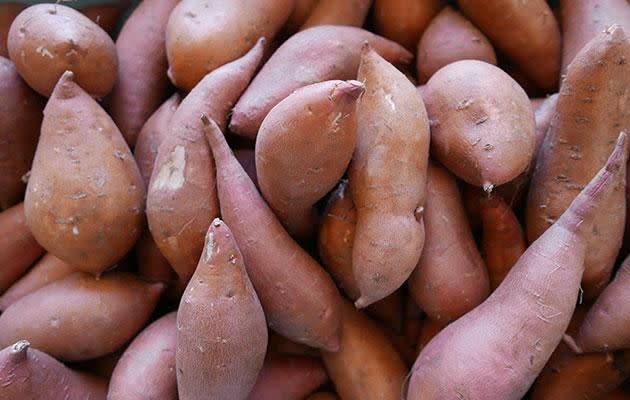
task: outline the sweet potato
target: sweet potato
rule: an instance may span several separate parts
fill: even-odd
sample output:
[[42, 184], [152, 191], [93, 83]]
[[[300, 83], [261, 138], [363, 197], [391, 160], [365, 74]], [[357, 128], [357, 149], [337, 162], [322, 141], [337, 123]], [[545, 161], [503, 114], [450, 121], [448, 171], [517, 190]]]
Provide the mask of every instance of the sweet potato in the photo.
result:
[[26, 6], [17, 2], [13, 3], [9, 2], [8, 3], [0, 4], [0, 57], [8, 58], [9, 56], [7, 46], [7, 40], [10, 27], [13, 21], [20, 12], [26, 8]]
[[[509, 182], [527, 169], [533, 157], [534, 146], [535, 120], [529, 99], [520, 86], [508, 75], [500, 69], [485, 62], [473, 60], [463, 60], [448, 65], [436, 72], [427, 83], [424, 99], [431, 123], [431, 154], [457, 176], [471, 185], [483, 187], [488, 193], [496, 186]], [[471, 76], [484, 77], [479, 79], [470, 79]]]
[[342, 80], [355, 79], [360, 60], [360, 49], [363, 42], [368, 41], [373, 48], [386, 59], [394, 63], [405, 63], [410, 61], [413, 55], [395, 43], [356, 27], [330, 26], [318, 26], [295, 34], [280, 46], [263, 67], [234, 107], [229, 130], [238, 135], [254, 139], [263, 120], [272, 108], [296, 89], [311, 84], [327, 80], [338, 79]]
[[12, 62], [0, 56], [0, 97], [2, 101], [0, 105], [0, 171], [0, 210], [6, 209], [22, 201], [26, 186], [24, 179], [31, 167], [40, 131], [44, 103], [43, 99], [28, 87], [19, 76]]
[[630, 5], [627, 0], [584, 0], [580, 1], [568, 0], [559, 0], [563, 35], [562, 52], [562, 73], [565, 74], [569, 65], [581, 49], [590, 41], [604, 30], [615, 24], [619, 24], [623, 28], [625, 32], [630, 32]]
[[178, 280], [177, 275], [166, 259], [159, 250], [147, 228], [145, 230], [139, 240], [136, 244], [135, 251], [137, 270], [139, 276], [149, 281], [155, 281], [162, 282], [166, 284], [171, 284]]
[[266, 204], [245, 172], [232, 153], [221, 131], [213, 121], [203, 117], [206, 127], [206, 136], [214, 156], [217, 173], [217, 190], [223, 219], [230, 226], [242, 253], [249, 276], [260, 299], [269, 325], [272, 329], [294, 341], [333, 351], [339, 349], [340, 309], [341, 298], [331, 278], [288, 234]]
[[377, 33], [400, 44], [409, 50], [415, 52], [420, 38], [430, 22], [445, 4], [445, 0], [374, 0], [374, 13], [375, 29]]
[[576, 198], [572, 204], [557, 222], [529, 247], [501, 284], [486, 301], [441, 331], [420, 354], [413, 368], [408, 394], [408, 400], [458, 397], [473, 399], [521, 399], [543, 367], [562, 338], [576, 305], [587, 245], [587, 238], [598, 209], [611, 194], [618, 178], [625, 173], [627, 149], [626, 135], [622, 133], [606, 165]]
[[234, 154], [237, 159], [248, 175], [258, 189], [258, 184], [256, 167], [255, 154], [255, 149], [243, 148], [238, 149], [234, 149]]
[[410, 293], [418, 305], [430, 318], [444, 325], [460, 317], [484, 301], [489, 293], [489, 281], [487, 272], [472, 235], [462, 204], [456, 181], [445, 169], [431, 163], [428, 170], [427, 193], [424, 215], [426, 234], [425, 246], [417, 266], [409, 280]]
[[107, 380], [76, 372], [68, 368], [47, 354], [31, 347], [29, 341], [21, 340], [0, 351], [0, 399], [40, 400], [49, 398], [105, 400], [107, 392]]
[[271, 40], [285, 22], [292, 10], [293, 0], [242, 0], [234, 1], [212, 0], [183, 0], [175, 7], [170, 16], [166, 31], [166, 48], [169, 65], [168, 74], [174, 85], [189, 92], [207, 73], [242, 56], [255, 45], [257, 39], [261, 37]]
[[[526, 214], [527, 237], [531, 243], [554, 223], [588, 181], [602, 166], [620, 131], [630, 132], [630, 117], [625, 104], [630, 86], [630, 44], [621, 28], [613, 27], [599, 35], [580, 51], [569, 68], [561, 89], [556, 112], [538, 157], [530, 188]], [[616, 188], [613, 193], [600, 208], [589, 236], [585, 270], [582, 283], [586, 298], [595, 298], [604, 288], [610, 277], [614, 262], [621, 245], [625, 219], [624, 193], [625, 175], [619, 174], [615, 183]]]
[[231, 107], [246, 87], [254, 73], [261, 59], [265, 42], [262, 38], [246, 55], [211, 72], [187, 95], [171, 118], [169, 130], [159, 148], [149, 186], [147, 200], [147, 217], [151, 233], [159, 249], [182, 279], [187, 282], [192, 275], [201, 255], [205, 234], [211, 221], [219, 214], [214, 168], [209, 148], [205, 139], [200, 117], [201, 113], [207, 113], [221, 126], [225, 126], [227, 115]]
[[298, 31], [299, 29], [307, 19], [312, 11], [319, 1], [320, 0], [294, 0], [294, 6], [292, 11], [288, 18], [286, 23], [283, 28], [281, 36], [286, 35], [291, 35]]
[[415, 87], [406, 77], [364, 43], [357, 80], [365, 82], [366, 91], [357, 110], [357, 147], [348, 171], [350, 189], [357, 211], [357, 222], [352, 255], [353, 273], [361, 294], [354, 304], [362, 308], [391, 294], [405, 282], [417, 264], [424, 242], [424, 227], [422, 217], [425, 195], [425, 188], [429, 142], [429, 124], [422, 99]]
[[319, 25], [340, 25], [360, 27], [363, 25], [373, 0], [346, 0], [342, 1], [332, 0], [319, 0], [309, 14], [309, 16], [301, 27], [301, 31]]
[[121, 259], [133, 245], [140, 235], [144, 218], [145, 189], [136, 163], [120, 132], [107, 114], [74, 80], [74, 74], [67, 70], [61, 78], [45, 108], [40, 138], [35, 155], [24, 202], [27, 223], [39, 243], [49, 252], [80, 270], [97, 274], [103, 271]]
[[376, 325], [349, 303], [344, 302], [342, 309], [342, 330], [341, 347], [339, 351], [333, 353], [322, 351], [322, 358], [331, 379], [342, 400], [362, 399], [367, 400], [376, 399], [383, 400], [387, 399], [396, 400], [401, 399], [401, 389], [407, 373], [407, 368], [394, 347]]
[[319, 358], [320, 354], [319, 350], [304, 344], [294, 342], [274, 332], [269, 332], [268, 353], [269, 354], [301, 356]]
[[128, 5], [129, 0], [123, 0], [121, 1], [116, 1], [117, 4], [109, 4], [95, 5], [84, 7], [79, 11], [94, 22], [111, 36], [114, 34], [118, 24], [118, 21]]
[[268, 356], [265, 360], [264, 366], [248, 399], [249, 400], [301, 400], [303, 399], [327, 381], [326, 371], [320, 360], [304, 357]]
[[118, 126], [130, 147], [134, 147], [139, 132], [147, 120], [163, 101], [169, 85], [167, 74], [168, 62], [166, 57], [165, 38], [166, 26], [171, 12], [179, 0], [143, 0], [128, 18], [122, 28], [116, 41], [116, 49], [118, 57], [118, 79], [109, 98], [109, 110], [112, 118]]
[[115, 45], [105, 31], [80, 12], [61, 4], [38, 4], [27, 8], [16, 17], [11, 26], [8, 37], [8, 52], [22, 78], [36, 91], [44, 96], [49, 97], [63, 73], [69, 70], [75, 73], [77, 83], [89, 94], [96, 97], [104, 97], [110, 92], [117, 78], [118, 63]]
[[[9, 306], [21, 298], [52, 282], [59, 280], [77, 271], [71, 265], [59, 259], [51, 254], [46, 254], [23, 276], [9, 287], [0, 297], [0, 311], [4, 311]], [[24, 252], [24, 248], [20, 247], [19, 251]]]
[[306, 86], [297, 90], [275, 106], [264, 119], [257, 137], [255, 149], [258, 186], [266, 201], [290, 234], [297, 239], [306, 240], [312, 236], [316, 223], [317, 216], [313, 206], [336, 185], [345, 172], [352, 157], [356, 142], [357, 132], [356, 103], [366, 87], [360, 82], [332, 80]]
[[545, 0], [530, 0], [525, 2], [517, 0], [501, 0], [490, 2], [483, 0], [457, 0], [463, 13], [490, 39], [494, 46], [516, 64], [521, 71], [538, 86], [548, 91], [552, 91], [557, 88], [559, 76], [561, 57], [561, 36], [559, 26], [549, 6]]
[[469, 21], [459, 12], [448, 5], [433, 19], [421, 37], [418, 45], [416, 63], [416, 69], [420, 82], [425, 83], [436, 71], [453, 62], [466, 59], [475, 59], [496, 65], [497, 59], [492, 45], [484, 35]]
[[40, 246], [33, 236], [26, 224], [24, 213], [24, 205], [21, 203], [0, 213], [0, 293], [2, 293], [7, 289], [25, 273], [33, 263], [44, 253], [44, 249]]
[[176, 326], [176, 312], [171, 312], [154, 322], [146, 328], [136, 337], [125, 351], [116, 365], [109, 384], [108, 400], [177, 400], [177, 384], [175, 368], [176, 350], [177, 343], [176, 338], [177, 331]]
[[483, 232], [481, 240], [481, 250], [488, 272], [490, 287], [492, 291], [498, 287], [512, 267], [526, 250], [527, 244], [524, 233], [516, 216], [508, 204], [498, 194], [481, 200], [480, 211], [483, 227]]
[[229, 228], [224, 222], [217, 218], [211, 224], [206, 236], [204, 248], [199, 264], [184, 293], [177, 314], [177, 349], [176, 353], [177, 383], [180, 398], [189, 400], [216, 399], [246, 399], [253, 387], [264, 362], [268, 338], [265, 317], [262, 307], [246, 271], [243, 257]]
[[121, 347], [142, 328], [152, 312], [163, 289], [162, 283], [148, 284], [127, 273], [115, 272], [104, 274], [99, 278], [79, 272], [47, 285], [23, 297], [8, 307], [0, 316], [0, 346], [6, 346], [20, 339], [26, 339], [35, 347], [59, 359], [67, 361], [87, 360], [107, 354]]

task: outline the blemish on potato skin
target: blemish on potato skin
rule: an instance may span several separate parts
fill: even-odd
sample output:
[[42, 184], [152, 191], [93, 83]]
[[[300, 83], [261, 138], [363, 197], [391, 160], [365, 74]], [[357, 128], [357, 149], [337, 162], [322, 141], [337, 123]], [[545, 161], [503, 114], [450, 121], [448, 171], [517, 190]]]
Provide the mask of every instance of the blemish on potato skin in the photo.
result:
[[161, 167], [152, 185], [152, 189], [161, 190], [159, 189], [174, 190], [180, 189], [185, 184], [185, 178], [184, 174], [186, 165], [186, 155], [185, 148], [178, 144], [171, 152], [167, 161]]

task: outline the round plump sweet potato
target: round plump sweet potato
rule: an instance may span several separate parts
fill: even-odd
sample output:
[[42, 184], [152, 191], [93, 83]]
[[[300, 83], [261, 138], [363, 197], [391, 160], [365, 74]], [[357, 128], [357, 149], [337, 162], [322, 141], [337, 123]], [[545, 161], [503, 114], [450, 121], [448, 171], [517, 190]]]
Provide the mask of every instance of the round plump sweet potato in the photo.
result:
[[50, 96], [58, 80], [65, 71], [69, 70], [75, 73], [77, 83], [92, 96], [103, 97], [111, 91], [117, 78], [118, 64], [115, 45], [109, 35], [101, 28], [81, 13], [69, 7], [58, 4], [39, 4], [27, 8], [16, 17], [11, 26], [8, 38], [8, 49], [10, 57], [23, 79], [36, 91], [45, 96]]

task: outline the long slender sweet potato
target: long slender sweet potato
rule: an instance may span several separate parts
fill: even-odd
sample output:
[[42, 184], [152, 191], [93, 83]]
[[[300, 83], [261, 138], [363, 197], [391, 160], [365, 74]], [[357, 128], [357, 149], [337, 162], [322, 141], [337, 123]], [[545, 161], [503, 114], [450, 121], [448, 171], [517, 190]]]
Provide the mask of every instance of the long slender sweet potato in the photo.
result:
[[362, 43], [366, 41], [387, 60], [396, 64], [409, 62], [413, 55], [395, 43], [356, 27], [330, 26], [318, 26], [295, 34], [280, 46], [263, 67], [234, 107], [229, 130], [234, 133], [251, 139], [255, 138], [262, 121], [272, 108], [296, 89], [310, 84], [328, 80], [338, 79], [342, 80], [355, 79], [360, 60], [360, 51]]
[[288, 234], [266, 204], [254, 185], [232, 153], [221, 131], [215, 123], [204, 116], [203, 120], [206, 125], [206, 136], [214, 156], [217, 173], [217, 188], [222, 217], [231, 228], [242, 253], [250, 277], [262, 304], [269, 326], [277, 332], [294, 341], [333, 351], [339, 349], [340, 311], [341, 298], [331, 278]]
[[483, 0], [458, 0], [461, 10], [481, 31], [485, 33], [498, 50], [506, 54], [537, 86], [550, 91], [556, 89], [558, 84], [561, 56], [561, 36], [559, 27], [554, 15], [545, 0], [529, 0], [524, 2], [519, 0], [497, 0], [490, 2]]
[[275, 356], [268, 356], [265, 360], [263, 368], [249, 397], [248, 400], [301, 400], [303, 399], [327, 381], [327, 376], [325, 368], [319, 360], [307, 357], [287, 356]]
[[448, 5], [432, 20], [420, 39], [417, 50], [416, 66], [419, 82], [424, 83], [437, 71], [446, 65], [459, 60], [472, 59], [483, 61], [496, 65], [497, 59], [492, 45], [484, 35], [469, 21], [460, 13]]
[[575, 308], [587, 249], [587, 238], [598, 209], [612, 193], [619, 176], [625, 173], [627, 149], [625, 133], [621, 133], [607, 164], [576, 198], [572, 204], [557, 222], [529, 247], [501, 284], [485, 302], [441, 331], [420, 354], [413, 368], [408, 394], [408, 400], [453, 398], [480, 399], [521, 399], [543, 367], [560, 341]]
[[177, 400], [177, 382], [175, 369], [176, 349], [177, 344], [176, 313], [172, 312], [154, 322], [142, 331], [131, 343], [117, 363], [109, 383], [108, 400]]
[[177, 350], [176, 355], [178, 395], [185, 400], [221, 399], [232, 400], [246, 399], [255, 383], [264, 361], [268, 338], [265, 317], [262, 307], [246, 271], [243, 257], [229, 228], [224, 222], [217, 218], [211, 224], [206, 236], [204, 248], [199, 264], [184, 293], [177, 314]]
[[405, 377], [407, 373], [407, 368], [394, 347], [376, 325], [349, 303], [344, 302], [342, 309], [342, 330], [341, 347], [339, 351], [332, 353], [322, 351], [322, 357], [329, 375], [336, 389], [342, 400], [364, 399], [397, 400], [401, 399], [401, 391]]
[[321, 25], [340, 25], [360, 27], [363, 25], [373, 0], [346, 0], [342, 1], [334, 0], [319, 0], [310, 12], [308, 17], [300, 29], [302, 30]]
[[0, 346], [6, 346], [17, 340], [26, 339], [35, 347], [61, 360], [72, 361], [86, 360], [108, 354], [121, 347], [141, 329], [153, 310], [163, 289], [162, 283], [148, 284], [127, 273], [121, 272], [111, 272], [96, 278], [86, 273], [76, 273], [49, 284], [20, 299], [7, 308], [0, 316]]
[[487, 272], [474, 240], [464, 211], [456, 181], [445, 169], [431, 163], [428, 170], [427, 193], [424, 215], [426, 234], [425, 246], [417, 266], [409, 280], [410, 292], [418, 305], [430, 318], [443, 324], [453, 321], [480, 304], [489, 295], [489, 282]]
[[0, 171], [0, 210], [6, 209], [22, 201], [26, 186], [24, 178], [30, 169], [37, 145], [42, 119], [42, 111], [44, 107], [43, 99], [25, 84], [19, 76], [12, 62], [0, 56], [0, 105]]
[[422, 99], [415, 87], [406, 77], [364, 43], [357, 80], [365, 81], [366, 91], [358, 108], [357, 145], [349, 170], [350, 191], [357, 210], [357, 223], [352, 255], [353, 273], [361, 295], [354, 304], [362, 308], [391, 294], [405, 282], [417, 264], [424, 242], [424, 229], [422, 214], [424, 204], [429, 142], [429, 124]]
[[13, 21], [16, 17], [26, 6], [22, 4], [15, 2], [7, 2], [9, 3], [0, 4], [0, 57], [8, 58], [9, 56], [7, 46], [7, 40], [10, 27]]
[[107, 380], [76, 372], [68, 368], [47, 354], [31, 347], [29, 341], [21, 340], [4, 348], [0, 353], [0, 399], [40, 400], [52, 398], [67, 399], [78, 399], [105, 400], [107, 392]]
[[265, 41], [261, 38], [257, 43], [246, 55], [211, 72], [186, 96], [171, 119], [167, 135], [160, 144], [149, 186], [147, 201], [147, 217], [151, 233], [159, 249], [182, 279], [186, 281], [192, 276], [202, 251], [204, 238], [211, 221], [219, 214], [215, 177], [212, 159], [199, 117], [203, 113], [207, 113], [221, 126], [225, 126], [227, 115], [231, 107], [246, 87], [254, 73], [261, 59]]
[[[599, 35], [580, 51], [569, 68], [561, 89], [556, 112], [538, 157], [529, 192], [526, 220], [527, 237], [531, 243], [554, 223], [588, 181], [602, 166], [620, 131], [630, 132], [630, 115], [625, 104], [630, 87], [630, 44], [621, 28], [613, 27]], [[621, 245], [625, 220], [624, 191], [625, 175], [617, 175], [616, 188], [600, 209], [588, 238], [588, 250], [586, 256], [586, 267], [582, 284], [587, 298], [595, 298], [604, 288], [610, 277], [614, 262]]]
[[356, 143], [357, 127], [356, 104], [365, 87], [361, 82], [332, 80], [306, 86], [297, 90], [275, 106], [264, 119], [258, 134], [255, 148], [258, 185], [266, 201], [290, 234], [300, 240], [308, 240], [314, 232], [317, 216], [313, 206], [334, 187], [345, 172], [352, 157]]
[[24, 205], [21, 203], [0, 213], [0, 293], [2, 293], [7, 289], [25, 273], [33, 263], [44, 253], [44, 249], [40, 246], [33, 236], [26, 224], [24, 213]]

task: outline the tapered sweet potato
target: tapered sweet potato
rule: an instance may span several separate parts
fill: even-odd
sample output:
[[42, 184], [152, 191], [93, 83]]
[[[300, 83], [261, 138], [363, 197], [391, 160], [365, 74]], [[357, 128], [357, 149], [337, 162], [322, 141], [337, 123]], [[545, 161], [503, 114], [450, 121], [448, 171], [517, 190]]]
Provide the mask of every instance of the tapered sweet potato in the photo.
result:
[[[513, 79], [499, 68], [485, 62], [473, 60], [464, 60], [450, 64], [436, 72], [427, 83], [424, 99], [431, 123], [431, 154], [457, 176], [468, 183], [477, 186], [482, 186], [488, 193], [496, 186], [509, 182], [527, 169], [533, 157], [535, 130], [535, 119], [528, 96]], [[481, 79], [470, 79], [476, 75]]]
[[466, 59], [473, 59], [483, 61], [494, 65], [498, 62], [492, 45], [484, 35], [469, 21], [460, 13], [448, 5], [433, 19], [420, 39], [417, 50], [416, 69], [420, 82], [424, 83], [439, 69], [453, 62]]
[[310, 12], [308, 17], [301, 27], [301, 30], [320, 25], [340, 25], [360, 27], [363, 25], [373, 0], [347, 0], [343, 1], [331, 0], [319, 0]]
[[501, 284], [486, 301], [441, 331], [420, 354], [413, 368], [407, 399], [440, 399], [452, 397], [471, 398], [521, 399], [542, 369], [561, 339], [576, 305], [587, 246], [587, 238], [598, 209], [611, 194], [618, 178], [625, 173], [627, 149], [626, 135], [622, 133], [606, 165], [576, 198], [572, 204], [557, 222], [529, 247]]
[[246, 54], [248, 50], [254, 46], [257, 39], [261, 37], [271, 40], [285, 22], [292, 10], [293, 0], [242, 0], [234, 1], [212, 0], [183, 0], [175, 7], [170, 16], [166, 31], [166, 48], [169, 65], [168, 75], [175, 86], [189, 92], [207, 73]]
[[8, 307], [0, 316], [0, 346], [6, 346], [20, 339], [26, 339], [35, 347], [61, 360], [70, 361], [86, 360], [107, 354], [121, 347], [142, 328], [152, 312], [163, 289], [163, 283], [148, 284], [127, 273], [121, 272], [111, 272], [96, 278], [86, 273], [76, 273], [49, 284], [23, 297]]
[[[51, 254], [46, 254], [23, 276], [9, 287], [0, 297], [0, 311], [6, 310], [6, 308], [21, 298], [52, 282], [59, 280], [77, 271], [69, 264], [59, 259]], [[19, 251], [24, 253], [24, 248], [20, 246]]]
[[204, 248], [196, 270], [183, 295], [177, 314], [177, 345], [176, 360], [179, 397], [186, 400], [223, 399], [245, 400], [253, 388], [264, 361], [267, 344], [267, 329], [264, 312], [246, 271], [243, 257], [229, 228], [224, 222], [217, 218], [211, 224], [206, 236]]
[[265, 360], [264, 366], [248, 399], [249, 400], [301, 400], [303, 399], [327, 381], [327, 375], [323, 365], [319, 360], [307, 357], [285, 356], [268, 356]]
[[322, 357], [329, 375], [342, 400], [362, 399], [366, 400], [375, 399], [383, 400], [387, 399], [396, 400], [401, 399], [401, 391], [405, 377], [407, 373], [407, 368], [394, 347], [376, 325], [349, 303], [344, 302], [342, 309], [342, 330], [341, 347], [338, 352], [331, 353], [323, 351]]
[[[560, 94], [555, 115], [538, 157], [530, 188], [526, 214], [527, 237], [531, 243], [554, 223], [588, 181], [604, 164], [607, 154], [613, 147], [615, 139], [620, 131], [630, 132], [630, 115], [625, 104], [630, 86], [630, 44], [621, 28], [613, 27], [599, 35], [580, 51], [568, 70]], [[619, 174], [612, 195], [602, 204], [588, 238], [588, 250], [586, 254], [586, 267], [582, 283], [587, 298], [595, 298], [604, 288], [610, 277], [614, 262], [621, 245], [625, 219], [624, 193], [625, 175]]]
[[2, 293], [7, 289], [25, 273], [33, 263], [44, 253], [44, 249], [40, 246], [33, 236], [26, 224], [24, 213], [24, 205], [21, 203], [0, 213], [0, 293]]
[[258, 184], [266, 201], [290, 234], [298, 239], [306, 240], [313, 235], [317, 217], [313, 205], [333, 188], [346, 171], [355, 148], [357, 132], [356, 104], [365, 87], [361, 82], [332, 80], [310, 85], [297, 90], [275, 106], [264, 119], [258, 134], [255, 147]]
[[621, 25], [625, 32], [630, 32], [630, 5], [627, 0], [584, 0], [580, 1], [568, 0], [559, 0], [563, 35], [562, 52], [562, 73], [565, 74], [569, 65], [581, 49], [590, 41], [604, 30], [615, 24]]
[[45, 96], [50, 96], [58, 81], [65, 71], [71, 70], [75, 73], [77, 83], [92, 96], [103, 97], [110, 92], [117, 78], [117, 69], [118, 63], [115, 45], [109, 35], [95, 23], [78, 11], [61, 4], [36, 4], [21, 12], [12, 23], [8, 37], [8, 49], [10, 57], [22, 77], [35, 91]]
[[[336, 351], [339, 347], [340, 309], [341, 298], [330, 276], [288, 235], [232, 153], [221, 131], [213, 121], [203, 118], [206, 124], [206, 136], [216, 163], [217, 177], [217, 188], [222, 217], [230, 227], [239, 246], [250, 278], [259, 297], [269, 325], [272, 329], [292, 340], [315, 347]], [[247, 215], [242, 214], [247, 209]], [[290, 268], [285, 267], [290, 263]]]
[[357, 111], [357, 145], [349, 170], [350, 191], [357, 210], [357, 223], [352, 255], [353, 273], [361, 294], [354, 304], [362, 308], [391, 294], [405, 282], [417, 264], [424, 242], [424, 228], [422, 217], [424, 203], [429, 141], [429, 123], [420, 94], [405, 76], [364, 43], [357, 80], [365, 82], [366, 90]]
[[423, 33], [433, 18], [445, 4], [445, 0], [374, 0], [374, 12], [375, 28], [376, 32], [387, 38], [399, 43], [411, 51], [416, 51], [417, 45]]
[[246, 87], [254, 73], [261, 59], [265, 42], [262, 38], [246, 55], [211, 72], [186, 96], [171, 119], [167, 135], [160, 144], [149, 186], [147, 200], [147, 217], [151, 233], [159, 249], [182, 279], [186, 281], [192, 276], [202, 251], [205, 234], [212, 219], [218, 216], [219, 212], [213, 163], [209, 148], [205, 139], [200, 117], [202, 113], [207, 113], [221, 126], [225, 126], [227, 115], [231, 107]]
[[30, 347], [30, 343], [25, 340], [21, 340], [4, 348], [0, 353], [0, 399], [40, 400], [52, 398], [67, 399], [78, 399], [105, 400], [107, 392], [107, 380], [76, 372], [68, 368], [54, 358], [43, 352]]
[[177, 400], [177, 383], [175, 365], [177, 340], [176, 313], [172, 312], [154, 322], [146, 328], [136, 337], [125, 351], [116, 365], [109, 384], [108, 400]]
[[508, 56], [519, 68], [529, 78], [538, 86], [549, 91], [555, 90], [558, 84], [561, 56], [561, 36], [559, 27], [554, 15], [545, 0], [530, 0], [525, 2], [517, 0], [501, 0], [489, 2], [482, 0], [457, 0], [463, 13], [489, 38], [496, 48]]
[[417, 266], [409, 280], [410, 293], [420, 308], [432, 319], [444, 325], [460, 317], [484, 301], [489, 293], [489, 281], [487, 271], [477, 248], [468, 223], [456, 182], [446, 170], [431, 163], [428, 170], [427, 193], [424, 215], [426, 234], [425, 246]]
[[26, 6], [22, 4], [15, 2], [7, 2], [9, 3], [0, 4], [0, 57], [8, 58], [9, 56], [7, 46], [7, 40], [10, 27], [13, 21], [16, 17]]
[[43, 99], [28, 87], [19, 76], [12, 62], [0, 56], [0, 105], [0, 171], [0, 210], [6, 209], [22, 201], [26, 186], [24, 177], [30, 170], [36, 148], [41, 126], [44, 103]]
[[327, 80], [338, 79], [342, 80], [355, 79], [360, 60], [360, 49], [363, 42], [368, 41], [373, 48], [387, 60], [396, 64], [409, 62], [413, 55], [395, 43], [356, 27], [330, 26], [318, 26], [295, 34], [280, 46], [263, 67], [235, 106], [230, 123], [230, 131], [243, 137], [255, 138], [262, 121], [272, 108], [296, 89], [311, 84]]
[[144, 218], [145, 189], [136, 163], [120, 132], [107, 114], [74, 80], [74, 74], [67, 70], [59, 81], [44, 111], [41, 133], [28, 183], [24, 204], [27, 223], [38, 241], [49, 252], [80, 270], [98, 274], [120, 260], [140, 236]]

